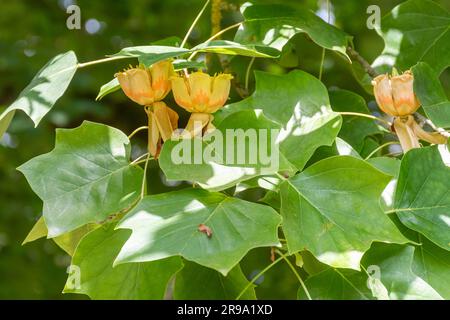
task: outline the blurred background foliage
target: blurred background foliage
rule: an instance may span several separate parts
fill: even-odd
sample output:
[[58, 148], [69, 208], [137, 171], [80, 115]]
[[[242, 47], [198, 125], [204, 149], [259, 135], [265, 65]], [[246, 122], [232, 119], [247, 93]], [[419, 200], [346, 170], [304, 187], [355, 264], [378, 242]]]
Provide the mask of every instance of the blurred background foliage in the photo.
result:
[[[36, 129], [27, 117], [18, 112], [8, 132], [0, 142], [0, 299], [69, 299], [80, 297], [61, 294], [70, 258], [51, 241], [40, 240], [21, 247], [21, 243], [41, 213], [42, 203], [32, 191], [24, 178], [15, 168], [28, 160], [53, 148], [55, 127], [76, 127], [84, 120], [100, 122], [119, 128], [128, 134], [135, 128], [147, 124], [143, 110], [119, 92], [109, 95], [101, 101], [94, 101], [100, 86], [111, 79], [116, 71], [126, 67], [122, 61], [83, 69], [77, 73], [67, 92]], [[204, 2], [203, 0], [128, 0], [124, 1], [56, 0], [16, 0], [0, 2], [0, 111], [12, 102], [40, 68], [51, 58], [59, 53], [74, 50], [81, 62], [94, 60], [119, 51], [122, 47], [147, 44], [171, 36], [183, 37]], [[330, 22], [354, 37], [355, 48], [370, 62], [383, 50], [383, 42], [376, 32], [366, 27], [367, 7], [376, 2], [384, 16], [402, 0], [330, 0]], [[322, 50], [303, 35], [296, 35], [286, 47], [281, 58], [277, 61], [257, 60], [253, 68], [283, 74], [293, 68], [299, 68], [317, 76]], [[337, 87], [357, 92], [364, 97], [370, 106], [375, 106], [372, 97], [366, 94], [352, 75], [350, 65], [337, 55], [327, 51], [324, 66], [323, 81], [328, 88]], [[295, 298], [297, 287], [296, 280], [285, 266], [279, 266], [264, 275], [257, 290], [260, 298], [272, 298], [277, 295]], [[270, 249], [260, 249], [251, 253], [243, 260], [243, 269], [250, 278], [270, 262]], [[239, 6], [246, 1], [228, 0], [222, 3], [222, 28], [240, 21]], [[327, 20], [327, 5], [325, 0], [287, 0], [277, 2], [311, 10]], [[211, 23], [208, 10], [194, 30], [188, 42], [190, 46], [205, 41], [211, 34]], [[167, 183], [153, 162], [149, 175], [149, 188], [151, 193], [158, 193], [177, 186]], [[79, 31], [66, 28], [66, 8], [73, 3], [80, 6], [82, 27]], [[238, 57], [228, 61], [231, 70], [239, 75], [244, 73], [250, 58]], [[145, 146], [145, 134], [138, 134], [133, 149], [134, 155], [141, 154]], [[221, 70], [216, 56], [207, 56], [210, 73]], [[448, 93], [450, 85], [450, 77], [448, 70], [440, 77]], [[450, 10], [450, 0], [437, 0], [440, 4]], [[176, 109], [182, 114], [180, 126], [187, 121], [184, 111]], [[233, 89], [232, 100], [240, 99], [238, 93]], [[234, 30], [225, 34], [224, 38], [232, 39]], [[271, 0], [261, 0], [257, 3], [277, 3]], [[258, 199], [259, 194], [245, 195]]]

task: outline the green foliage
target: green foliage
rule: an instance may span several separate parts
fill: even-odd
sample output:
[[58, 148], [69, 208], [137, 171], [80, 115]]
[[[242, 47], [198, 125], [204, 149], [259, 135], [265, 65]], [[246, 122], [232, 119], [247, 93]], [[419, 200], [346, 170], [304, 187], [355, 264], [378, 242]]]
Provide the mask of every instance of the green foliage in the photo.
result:
[[0, 138], [8, 127], [16, 110], [21, 110], [27, 114], [33, 121], [36, 127], [41, 120], [50, 110], [58, 99], [62, 96], [69, 85], [77, 69], [77, 59], [74, 52], [70, 51], [66, 53], [58, 55], [48, 62], [36, 75], [30, 83], [20, 94], [16, 101], [7, 108], [0, 116]]
[[412, 150], [405, 155], [402, 161], [395, 197], [395, 210], [402, 223], [409, 228], [419, 232], [432, 241], [446, 250], [450, 250], [450, 235], [448, 231], [448, 222], [450, 219], [450, 202], [449, 191], [450, 171], [448, 166], [449, 150], [443, 146], [443, 148], [431, 147], [423, 148], [416, 150]]
[[246, 43], [261, 43], [281, 50], [288, 41], [292, 37], [298, 33], [305, 33], [317, 44], [327, 49], [336, 51], [347, 57], [346, 48], [351, 38], [342, 31], [326, 23], [312, 12], [306, 10], [296, 11], [287, 6], [277, 5], [252, 5], [245, 8], [243, 12], [244, 20], [243, 28], [236, 33], [235, 41]]
[[450, 13], [433, 1], [427, 0], [409, 0], [396, 7], [387, 15], [382, 19], [380, 34], [383, 38], [385, 42], [385, 48], [383, 52], [375, 61], [375, 65], [383, 69], [390, 67], [395, 66], [403, 70], [409, 69], [419, 61], [422, 61], [432, 65], [434, 70], [439, 74], [450, 64], [450, 57], [448, 54], [450, 47]]
[[63, 292], [68, 293], [80, 293], [88, 295], [91, 299], [163, 299], [166, 290], [167, 283], [174, 274], [183, 267], [180, 257], [175, 257], [152, 262], [128, 264], [113, 267], [114, 260], [129, 235], [125, 230], [114, 231], [114, 223], [99, 228], [86, 235], [78, 245], [72, 260], [72, 266], [79, 268], [80, 279], [79, 286], [70, 276]]
[[43, 214], [48, 230], [48, 237], [58, 236], [91, 222], [100, 223], [111, 215], [117, 214], [133, 205], [139, 199], [143, 172], [139, 166], [131, 166], [129, 161], [131, 148], [128, 138], [118, 130], [104, 125], [88, 122], [84, 122], [82, 126], [74, 129], [61, 129], [57, 131], [55, 148], [52, 152], [42, 155], [31, 160], [18, 169], [24, 174], [33, 189], [44, 202]]
[[286, 236], [288, 248], [290, 254], [303, 250], [308, 250], [322, 262], [335, 267], [342, 268], [360, 269], [360, 260], [363, 254], [370, 246], [373, 241], [403, 243], [407, 241], [383, 212], [379, 204], [380, 195], [390, 178], [363, 161], [350, 156], [338, 156], [329, 158], [318, 162], [301, 173], [289, 179], [281, 185], [281, 213], [283, 217], [283, 229]]
[[[146, 197], [119, 223], [118, 227], [129, 229], [133, 231], [130, 237], [123, 247], [116, 260], [116, 264], [131, 262], [153, 261], [171, 256], [180, 255], [189, 260], [214, 269], [225, 275], [235, 266], [250, 249], [260, 247], [278, 245], [277, 228], [281, 221], [279, 215], [270, 207], [227, 196], [221, 193], [210, 193], [206, 191], [197, 189], [187, 189], [183, 190]], [[206, 225], [213, 233], [209, 236], [199, 230], [199, 225]]]
[[411, 69], [414, 75], [414, 89], [420, 102], [425, 112], [433, 122], [436, 125], [440, 127], [450, 127], [450, 102], [447, 97], [444, 90], [441, 85], [438, 77], [431, 67], [431, 66], [424, 62], [420, 62]]

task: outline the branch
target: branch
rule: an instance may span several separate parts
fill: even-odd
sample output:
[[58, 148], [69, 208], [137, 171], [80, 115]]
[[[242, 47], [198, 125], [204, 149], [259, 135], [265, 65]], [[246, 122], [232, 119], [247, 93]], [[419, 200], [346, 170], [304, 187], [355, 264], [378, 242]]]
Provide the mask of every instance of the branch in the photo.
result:
[[364, 69], [367, 74], [373, 78], [374, 78], [379, 75], [378, 74], [364, 58], [355, 50], [352, 47], [348, 46], [346, 51], [352, 60], [354, 60], [360, 64]]

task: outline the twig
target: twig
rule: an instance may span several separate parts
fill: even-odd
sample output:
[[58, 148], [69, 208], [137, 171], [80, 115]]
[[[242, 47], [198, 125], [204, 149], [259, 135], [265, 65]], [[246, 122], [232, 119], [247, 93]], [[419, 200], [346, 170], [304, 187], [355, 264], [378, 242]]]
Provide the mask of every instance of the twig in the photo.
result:
[[239, 294], [236, 298], [235, 300], [239, 300], [246, 291], [252, 286], [254, 282], [260, 278], [263, 274], [269, 270], [275, 265], [282, 260], [283, 260], [283, 257], [280, 257], [274, 261], [265, 268], [254, 277], [253, 278], [244, 288]]
[[373, 78], [374, 78], [379, 75], [378, 74], [364, 58], [355, 50], [352, 47], [348, 46], [346, 51], [348, 55], [349, 55], [351, 59], [357, 61], [364, 69], [367, 74]]
[[369, 114], [366, 114], [354, 112], [336, 112], [341, 115], [352, 116], [356, 116], [363, 117], [371, 119], [382, 122], [389, 126], [390, 128], [392, 125], [392, 123], [382, 118], [377, 117]]
[[128, 137], [128, 139], [130, 139], [137, 133], [143, 130], [149, 129], [148, 128], [148, 126], [142, 126], [138, 128], [133, 131]]
[[305, 284], [302, 279], [298, 273], [295, 268], [286, 256], [281, 251], [277, 250], [276, 251], [285, 261], [291, 269], [298, 280], [304, 291], [306, 295], [309, 300], [312, 300], [311, 296]]
[[250, 72], [252, 67], [255, 60], [255, 57], [252, 57], [250, 61], [246, 71], [245, 82], [245, 89], [248, 94], [249, 88], [249, 82]]
[[181, 43], [180, 48], [183, 48], [185, 45], [192, 31], [202, 15], [206, 9], [210, 1], [211, 0], [207, 0], [202, 8], [194, 20]]

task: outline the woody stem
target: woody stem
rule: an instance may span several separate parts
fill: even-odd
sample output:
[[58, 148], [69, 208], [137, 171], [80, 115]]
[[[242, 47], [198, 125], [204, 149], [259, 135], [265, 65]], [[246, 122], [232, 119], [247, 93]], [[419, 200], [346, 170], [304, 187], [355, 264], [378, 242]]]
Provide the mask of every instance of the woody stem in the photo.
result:
[[363, 68], [367, 74], [373, 78], [377, 77], [378, 75], [377, 71], [373, 68], [372, 67], [359, 53], [350, 46], [348, 46], [346, 50], [347, 53], [352, 60], [354, 60], [360, 64]]

